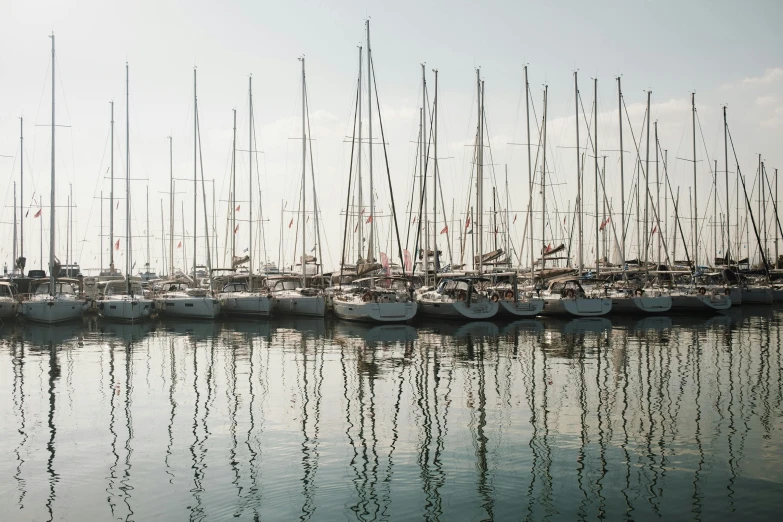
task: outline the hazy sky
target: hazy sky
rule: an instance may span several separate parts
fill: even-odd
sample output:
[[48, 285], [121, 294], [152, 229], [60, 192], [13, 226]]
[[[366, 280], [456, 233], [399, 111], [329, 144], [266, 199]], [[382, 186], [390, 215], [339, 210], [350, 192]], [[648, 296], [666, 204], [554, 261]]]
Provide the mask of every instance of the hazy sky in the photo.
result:
[[[0, 6], [0, 185], [4, 189], [0, 257], [11, 266], [13, 183], [19, 179], [19, 116], [25, 117], [25, 207], [33, 209], [25, 220], [25, 250], [29, 268], [38, 268], [40, 219], [32, 218], [39, 205], [30, 201], [45, 193], [44, 234], [48, 235], [51, 72], [49, 35], [54, 30], [57, 44], [57, 124], [71, 125], [57, 130], [57, 204], [65, 204], [70, 184], [74, 187], [77, 261], [85, 268], [99, 268], [101, 248], [107, 265], [109, 240], [100, 241], [100, 191], [108, 198], [109, 101], [115, 100], [115, 195], [124, 198], [125, 118], [125, 62], [130, 64], [130, 145], [133, 196], [134, 257], [138, 270], [146, 258], [144, 196], [149, 185], [153, 268], [162, 270], [160, 228], [168, 224], [168, 135], [173, 137], [175, 178], [193, 177], [193, 66], [198, 68], [199, 113], [206, 179], [215, 179], [220, 252], [216, 265], [223, 265], [232, 133], [232, 109], [237, 109], [239, 149], [247, 149], [247, 94], [249, 74], [253, 76], [255, 112], [268, 257], [277, 263], [281, 223], [289, 224], [291, 213], [281, 218], [281, 204], [296, 210], [301, 170], [300, 56], [305, 55], [316, 180], [325, 231], [323, 244], [326, 269], [336, 266], [340, 255], [349, 161], [352, 118], [358, 68], [358, 46], [364, 42], [364, 19], [371, 18], [372, 47], [398, 212], [406, 207], [413, 177], [421, 90], [421, 63], [425, 62], [430, 100], [434, 94], [432, 69], [439, 69], [439, 157], [447, 212], [464, 221], [470, 182], [472, 143], [476, 125], [475, 68], [480, 66], [485, 83], [486, 114], [496, 179], [504, 202], [503, 171], [508, 164], [510, 213], [520, 215], [511, 231], [518, 246], [528, 199], [526, 149], [508, 144], [525, 142], [523, 64], [528, 63], [535, 114], [541, 117], [543, 84], [549, 83], [548, 168], [554, 185], [548, 196], [550, 210], [565, 211], [575, 198], [576, 165], [573, 72], [578, 69], [581, 100], [589, 119], [593, 97], [592, 78], [598, 78], [599, 155], [607, 155], [607, 186], [616, 211], [619, 206], [619, 156], [616, 76], [622, 75], [623, 92], [636, 139], [641, 138], [646, 90], [652, 91], [652, 120], [658, 121], [661, 145], [669, 150], [669, 172], [685, 207], [692, 178], [692, 158], [690, 93], [695, 91], [701, 129], [697, 143], [699, 216], [705, 218], [711, 186], [710, 161], [719, 159], [720, 182], [723, 175], [722, 104], [728, 104], [729, 123], [744, 174], [752, 184], [760, 152], [771, 175], [783, 162], [780, 150], [783, 125], [783, 47], [775, 23], [783, 19], [783, 4], [775, 1], [609, 2], [562, 2], [525, 5], [520, 2], [264, 2], [142, 1], [4, 2]], [[588, 154], [586, 171], [586, 258], [593, 246], [593, 160]], [[192, 234], [192, 183], [178, 182], [176, 234], [181, 234], [180, 204], [184, 200], [186, 234]], [[373, 163], [379, 206], [390, 204], [381, 147], [375, 147]], [[626, 188], [630, 192], [636, 155], [629, 125], [625, 122]], [[58, 256], [65, 261], [65, 208], [58, 211]], [[237, 185], [247, 187], [247, 153], [239, 152]], [[283, 229], [286, 265], [293, 257], [293, 230]], [[124, 201], [120, 202], [114, 233], [124, 235]], [[246, 225], [240, 222], [238, 249], [246, 247]], [[388, 222], [378, 218], [385, 251]], [[725, 208], [725, 185], [719, 184], [718, 205]], [[587, 123], [580, 121], [581, 146], [586, 145]], [[165, 200], [165, 224], [160, 223], [161, 199]], [[403, 230], [411, 216], [400, 216]], [[201, 209], [198, 234], [204, 234]], [[108, 222], [108, 203], [104, 204], [104, 222]], [[48, 257], [48, 236], [44, 241], [44, 257]], [[237, 217], [247, 219], [245, 205]]]

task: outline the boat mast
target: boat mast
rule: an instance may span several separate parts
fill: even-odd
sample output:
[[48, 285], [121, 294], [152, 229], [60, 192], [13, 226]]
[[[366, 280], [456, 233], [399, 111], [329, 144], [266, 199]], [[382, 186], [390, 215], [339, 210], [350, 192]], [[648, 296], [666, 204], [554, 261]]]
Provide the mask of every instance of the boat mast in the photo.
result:
[[147, 184], [146, 191], [146, 242], [147, 252], [146, 273], [149, 274], [150, 270], [151, 263], [150, 248], [150, 239], [149, 216], [149, 187]]
[[[775, 207], [776, 222], [777, 220], [779, 225], [778, 213], [777, 213], [778, 191], [778, 170], [776, 167], [774, 180], [775, 192], [773, 198], [773, 200], [775, 203], [774, 209]], [[774, 268], [777, 269], [779, 257], [778, 229], [776, 226], [775, 231], [775, 257]]]
[[[437, 222], [438, 177], [438, 150], [437, 145], [438, 91], [438, 70], [434, 69], [435, 78], [433, 112], [433, 132], [432, 136], [433, 140], [433, 236], [433, 241], [432, 248], [434, 257], [433, 260], [433, 272], [436, 273], [438, 268], [438, 252], [437, 241], [438, 237]], [[445, 212], [444, 214], [444, 224], [446, 221]], [[433, 277], [433, 283], [435, 278]]]
[[[661, 207], [660, 202], [660, 188], [659, 165], [659, 152], [658, 129], [658, 124], [657, 120], [654, 124], [655, 158], [656, 190], [656, 209], [655, 209], [659, 216]], [[662, 241], [661, 239], [663, 231], [661, 230], [660, 217], [657, 221], [657, 242], [656, 265], [656, 271], [661, 263], [661, 251]], [[664, 214], [664, 223], [667, 218], [666, 214]]]
[[[363, 242], [362, 243], [363, 231], [362, 212], [363, 208], [362, 179], [362, 156], [361, 152], [362, 148], [362, 91], [361, 86], [363, 62], [363, 49], [359, 45], [359, 69], [357, 93], [358, 99], [357, 105], [358, 117], [358, 132], [357, 155], [357, 181], [358, 205], [355, 207], [357, 224], [356, 226], [357, 238], [356, 236], [357, 274], [358, 272], [358, 260], [362, 258]], [[368, 74], [368, 82], [369, 80], [369, 72]]]
[[426, 81], [425, 66], [422, 62], [421, 66], [422, 72], [422, 108], [421, 117], [422, 121], [421, 132], [421, 150], [420, 148], [421, 160], [422, 204], [422, 215], [420, 220], [423, 242], [423, 256], [422, 256], [425, 285], [428, 285], [429, 279], [429, 253], [430, 249], [429, 240], [427, 212], [427, 198], [426, 183], [428, 159], [428, 143], [426, 131], [427, 121], [427, 112]]
[[301, 188], [302, 198], [301, 204], [302, 212], [302, 256], [301, 260], [302, 272], [302, 287], [307, 288], [306, 275], [306, 185], [306, 146], [305, 107], [305, 57], [299, 58], [302, 65], [302, 190]]
[[600, 232], [598, 205], [599, 205], [599, 190], [601, 190], [599, 182], [598, 144], [598, 118], [597, 95], [597, 78], [594, 78], [594, 137], [593, 141], [594, 147], [595, 190], [595, 234], [596, 242], [595, 246], [596, 258], [596, 275], [600, 274], [600, 259], [601, 255], [600, 240], [599, 236]]
[[643, 229], [645, 234], [644, 238], [644, 255], [645, 271], [649, 270], [648, 264], [649, 258], [649, 241], [650, 237], [649, 226], [649, 196], [648, 192], [649, 188], [649, 163], [650, 141], [650, 125], [651, 115], [650, 111], [651, 91], [647, 90], [647, 116], [646, 145], [646, 153], [644, 177], [645, 181], [645, 186], [643, 191], [645, 200], [644, 205], [644, 225]]
[[625, 239], [626, 235], [625, 230], [625, 209], [624, 186], [624, 166], [623, 135], [622, 100], [621, 81], [621, 77], [617, 76], [618, 90], [618, 103], [619, 125], [620, 170], [620, 186], [621, 196], [620, 217], [621, 241], [620, 252], [622, 271], [624, 274], [626, 269], [625, 258], [626, 248]]
[[534, 274], [534, 254], [532, 210], [533, 179], [532, 166], [530, 124], [530, 113], [529, 102], [530, 98], [528, 76], [528, 65], [524, 66], [525, 83], [526, 105], [527, 145], [528, 176], [529, 193], [527, 215], [528, 213], [529, 233], [530, 265], [531, 284], [533, 282]]
[[547, 113], [547, 103], [548, 85], [545, 85], [544, 93], [543, 122], [543, 141], [542, 139], [543, 150], [541, 180], [542, 190], [542, 247], [541, 270], [542, 279], [545, 267], [546, 241], [546, 149], [546, 139], [547, 135], [546, 131]]
[[726, 248], [724, 254], [724, 261], [727, 267], [731, 268], [730, 245], [730, 192], [729, 179], [728, 156], [727, 119], [726, 112], [726, 108], [725, 104], [723, 108], [724, 126], [724, 156], [725, 174], [726, 196]]
[[53, 32], [51, 36], [52, 42], [52, 102], [51, 135], [51, 165], [50, 188], [50, 242], [49, 265], [50, 276], [49, 291], [50, 296], [55, 296], [55, 276], [54, 272], [55, 260], [54, 249], [55, 251], [55, 37]]
[[231, 237], [231, 250], [230, 265], [233, 270], [236, 253], [236, 178], [236, 109], [233, 109], [233, 128], [232, 151], [231, 184], [231, 228], [232, 232]]
[[197, 286], [196, 282], [197, 236], [197, 194], [198, 190], [197, 179], [197, 171], [198, 167], [197, 154], [197, 124], [197, 70], [194, 66], [194, 82], [193, 86], [194, 98], [194, 176], [193, 180], [194, 184], [194, 206], [193, 221], [194, 225], [193, 230], [193, 277], [193, 283]]
[[575, 114], [576, 136], [577, 173], [577, 214], [579, 241], [578, 245], [578, 274], [580, 277], [583, 273], [583, 233], [582, 210], [583, 206], [582, 195], [582, 182], [581, 159], [581, 153], [579, 139], [579, 121], [578, 117], [579, 101], [578, 76], [578, 71], [574, 71], [575, 99]]
[[169, 203], [170, 210], [169, 223], [169, 261], [170, 265], [169, 276], [173, 276], [174, 272], [174, 249], [173, 245], [174, 237], [174, 190], [173, 167], [173, 153], [172, 136], [168, 137], [170, 148], [169, 146], [170, 168], [170, 180]]
[[129, 144], [129, 66], [126, 61], [126, 206], [126, 240], [125, 244], [126, 252], [126, 293], [131, 294], [131, 274], [132, 266], [131, 262], [132, 252], [131, 244], [130, 199], [130, 167]]
[[164, 218], [163, 199], [160, 200], [161, 224], [161, 249], [163, 260], [162, 266], [164, 270], [167, 265], [166, 255], [165, 240]]
[[482, 81], [480, 77], [480, 69], [476, 69], [477, 93], [477, 143], [476, 158], [477, 162], [476, 169], [476, 223], [478, 230], [478, 272], [480, 275], [483, 271], [483, 210], [482, 199], [483, 171], [482, 167], [483, 159], [482, 149], [483, 145], [482, 135], [483, 89]]
[[110, 241], [109, 250], [110, 255], [109, 262], [110, 274], [113, 275], [114, 269], [114, 230], [113, 226], [114, 222], [114, 154], [114, 101], [110, 101], [111, 112], [110, 135], [111, 133], [110, 162], [110, 228], [109, 237]]
[[694, 214], [693, 221], [693, 243], [694, 247], [693, 258], [693, 267], [694, 273], [698, 270], [698, 216], [697, 193], [697, 179], [696, 156], [696, 125], [695, 120], [696, 116], [695, 99], [695, 93], [692, 93], [692, 121], [693, 131], [692, 135], [693, 151], [693, 210]]
[[[249, 283], [248, 287], [251, 291], [253, 288], [252, 270], [253, 265], [252, 261], [253, 257], [253, 208], [252, 204], [253, 184], [253, 166], [254, 146], [253, 148], [254, 137], [253, 133], [254, 127], [253, 102], [252, 95], [252, 75], [249, 75], [249, 148], [249, 201], [248, 242], [248, 255]], [[234, 213], [236, 210], [236, 206], [234, 206]], [[233, 257], [232, 259], [232, 269], [233, 267]]]
[[368, 263], [374, 262], [374, 243], [375, 239], [374, 232], [374, 222], [375, 218], [374, 205], [375, 197], [373, 185], [373, 149], [372, 126], [372, 85], [371, 76], [372, 72], [371, 57], [370, 32], [370, 21], [366, 19], [367, 45], [367, 76], [368, 74], [367, 87], [368, 121], [368, 141], [369, 145], [368, 150], [369, 172], [370, 206], [370, 229], [368, 249]]
[[[23, 118], [20, 117], [20, 211], [19, 215], [20, 219], [20, 237], [19, 256], [24, 258], [24, 187], [23, 166], [24, 162], [23, 135]], [[20, 268], [22, 277], [24, 274], [24, 263]], [[14, 259], [14, 264], [16, 263], [16, 259]]]

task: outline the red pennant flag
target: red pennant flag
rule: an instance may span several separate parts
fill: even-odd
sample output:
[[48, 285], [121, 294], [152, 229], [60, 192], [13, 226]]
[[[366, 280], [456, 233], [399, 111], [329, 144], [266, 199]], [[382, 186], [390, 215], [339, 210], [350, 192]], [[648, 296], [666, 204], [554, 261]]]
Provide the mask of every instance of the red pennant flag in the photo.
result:
[[177, 248], [180, 249], [182, 247], [182, 243], [181, 240], [178, 244]]
[[448, 226], [446, 226], [441, 230], [440, 234], [448, 233]]
[[545, 250], [545, 253], [549, 253], [552, 249], [552, 248], [551, 244], [548, 244]]
[[389, 265], [389, 261], [388, 257], [386, 253], [381, 252], [380, 255], [381, 259], [381, 263], [384, 268], [388, 269]]
[[239, 225], [238, 223], [235, 227], [234, 232], [234, 234], [236, 234], [238, 230], [239, 226]]
[[654, 226], [651, 232], [651, 235], [655, 234], [657, 230], [657, 226], [658, 225]]
[[413, 224], [415, 224], [417, 219], [417, 215], [416, 217], [415, 215], [412, 221]]
[[471, 219], [470, 221], [470, 216], [468, 216], [466, 220], [465, 228], [467, 229], [470, 225]]
[[120, 239], [117, 239], [117, 240], [115, 244], [115, 250], [119, 250], [120, 246]]
[[311, 216], [307, 216], [306, 223], [310, 222], [309, 221], [309, 217]]
[[25, 214], [25, 218], [28, 217], [29, 213], [29, 209], [28, 209]]
[[235, 211], [239, 211], [241, 206], [241, 204], [239, 205], [237, 205], [235, 209]]
[[358, 229], [358, 223], [357, 223], [354, 229], [354, 234]]
[[517, 219], [517, 215], [515, 213], [514, 218], [512, 224], [514, 224], [515, 223]]
[[363, 215], [366, 209], [362, 209], [362, 212], [361, 210], [360, 215]]
[[40, 209], [34, 214], [34, 218], [37, 218], [41, 216], [42, 214], [42, 209]]
[[371, 215], [367, 217], [366, 223], [371, 223], [373, 219]]
[[293, 224], [293, 220], [294, 222], [293, 217], [289, 223], [288, 228], [291, 228]]

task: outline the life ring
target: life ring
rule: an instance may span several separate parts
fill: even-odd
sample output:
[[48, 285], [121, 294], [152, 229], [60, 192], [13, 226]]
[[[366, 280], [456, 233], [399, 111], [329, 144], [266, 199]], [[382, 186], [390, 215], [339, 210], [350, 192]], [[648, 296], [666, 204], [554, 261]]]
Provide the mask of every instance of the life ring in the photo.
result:
[[635, 294], [638, 298], [639, 297], [643, 296], [644, 291], [642, 288], [638, 288], [635, 290]]
[[575, 292], [574, 289], [570, 288], [568, 289], [567, 289], [565, 294], [567, 298], [572, 298], [572, 300], [575, 296]]
[[499, 301], [499, 297], [497, 293], [493, 293], [491, 296], [491, 301], [493, 302], [497, 302]]
[[706, 295], [706, 288], [704, 287], [699, 287], [697, 290], [700, 295]]
[[513, 299], [514, 295], [513, 291], [511, 290], [506, 290], [505, 294], [505, 298], [508, 299]]
[[368, 302], [372, 301], [372, 295], [370, 292], [366, 292], [362, 297], [363, 302]]

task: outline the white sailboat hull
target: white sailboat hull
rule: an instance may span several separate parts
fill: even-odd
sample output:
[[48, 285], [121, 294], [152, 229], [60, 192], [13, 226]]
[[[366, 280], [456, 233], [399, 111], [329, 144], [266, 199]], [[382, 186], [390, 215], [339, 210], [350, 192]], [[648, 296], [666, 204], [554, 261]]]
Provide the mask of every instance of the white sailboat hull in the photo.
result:
[[612, 306], [611, 310], [613, 314], [658, 314], [668, 312], [672, 306], [672, 298], [669, 296], [631, 296], [627, 297], [611, 297]]
[[710, 313], [728, 310], [731, 306], [731, 300], [729, 296], [721, 295], [697, 294], [676, 294], [671, 296], [672, 300], [671, 312], [704, 313]]
[[90, 302], [74, 298], [62, 298], [58, 296], [53, 297], [49, 296], [35, 297], [22, 303], [22, 307], [21, 312], [27, 320], [47, 324], [55, 324], [80, 319]]
[[612, 299], [608, 298], [585, 298], [581, 297], [571, 298], [565, 298], [553, 297], [551, 298], [544, 298], [545, 305], [542, 314], [547, 315], [573, 317], [596, 317], [608, 314], [612, 309]]
[[497, 314], [499, 307], [498, 302], [487, 300], [474, 301], [468, 306], [465, 301], [435, 300], [420, 298], [418, 302], [419, 311], [426, 316], [456, 319], [467, 319], [476, 320], [489, 319]]
[[326, 307], [324, 295], [307, 296], [297, 295], [274, 296], [274, 308], [275, 313], [287, 315], [295, 315], [314, 316], [321, 317], [325, 316]]
[[10, 297], [0, 298], [0, 319], [5, 319], [10, 318], [16, 316], [17, 312], [20, 307], [19, 303], [14, 299]]
[[257, 317], [265, 317], [270, 315], [272, 308], [272, 301], [268, 296], [255, 293], [239, 292], [228, 292], [217, 295], [221, 305], [221, 309], [224, 314], [234, 316]]
[[333, 301], [333, 309], [336, 316], [341, 319], [355, 321], [382, 323], [404, 322], [413, 319], [417, 312], [418, 306], [416, 302], [363, 302], [356, 300], [344, 301], [336, 297]]
[[135, 322], [143, 320], [150, 317], [155, 308], [155, 304], [153, 300], [142, 297], [135, 297], [123, 296], [121, 297], [100, 299], [96, 301], [99, 314], [101, 317], [109, 320], [125, 322]]
[[500, 300], [499, 305], [498, 314], [500, 315], [516, 317], [530, 317], [538, 315], [543, 311], [544, 305], [544, 299], [533, 297], [535, 298], [520, 299], [515, 302], [512, 300]]
[[191, 318], [212, 319], [216, 318], [219, 314], [221, 310], [221, 306], [218, 300], [208, 296], [199, 297], [195, 296], [163, 296], [155, 300], [156, 308], [160, 313], [167, 316]]

